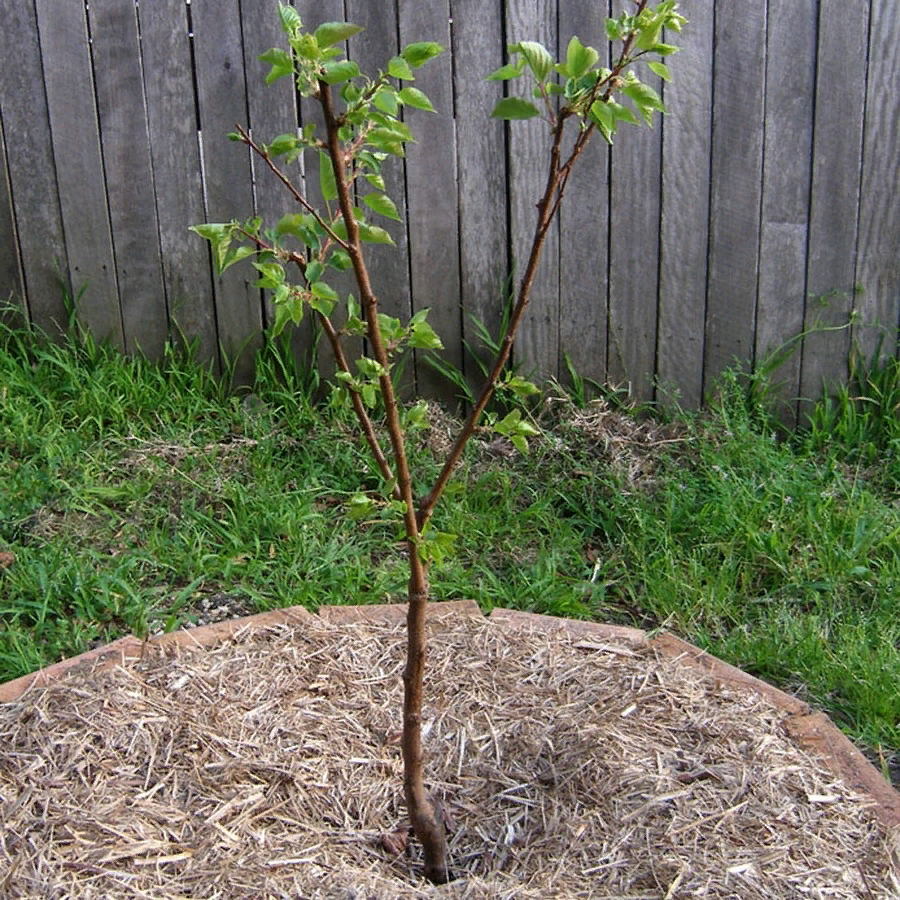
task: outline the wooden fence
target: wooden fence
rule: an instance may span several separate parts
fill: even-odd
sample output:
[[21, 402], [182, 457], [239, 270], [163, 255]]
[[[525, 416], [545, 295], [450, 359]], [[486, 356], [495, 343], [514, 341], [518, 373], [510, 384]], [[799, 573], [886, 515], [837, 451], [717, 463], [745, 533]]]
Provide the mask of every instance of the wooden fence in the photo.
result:
[[[612, 150], [596, 139], [572, 179], [557, 227], [550, 237], [517, 349], [517, 360], [544, 375], [565, 377], [564, 352], [582, 376], [628, 384], [637, 398], [677, 396], [685, 406], [697, 406], [719, 372], [736, 360], [757, 365], [767, 352], [805, 330], [811, 332], [780, 371], [784, 398], [816, 397], [823, 383], [845, 379], [851, 345], [870, 355], [881, 333], [894, 354], [900, 305], [900, 204], [897, 197], [900, 136], [900, 9], [894, 0], [681, 0], [690, 24], [677, 40], [684, 50], [671, 60], [673, 83], [658, 85], [671, 114], [652, 130], [631, 128], [620, 133]], [[226, 133], [244, 122], [262, 139], [292, 130], [313, 113], [295, 98], [287, 79], [266, 88], [257, 54], [283, 41], [272, 0], [23, 0], [6, 4], [0, 36], [0, 118], [3, 152], [0, 187], [0, 291], [35, 324], [52, 331], [66, 324], [60, 282], [78, 294], [81, 322], [124, 349], [157, 356], [176, 329], [197, 341], [202, 359], [244, 347], [237, 373], [244, 378], [270, 314], [247, 265], [213, 277], [207, 246], [187, 226], [257, 213], [276, 216], [288, 207], [278, 187]], [[419, 82], [439, 112], [409, 117], [419, 142], [388, 172], [388, 192], [407, 213], [406, 222], [388, 224], [398, 247], [374, 255], [374, 280], [385, 310], [395, 315], [429, 306], [451, 362], [473, 374], [462, 343], [473, 339], [473, 317], [496, 329], [504, 298], [527, 246], [540, 190], [547, 134], [539, 122], [504, 124], [488, 116], [503, 87], [483, 77], [503, 62], [506, 42], [534, 38], [556, 49], [573, 33], [602, 48], [605, 6], [574, 0], [296, 0], [306, 24], [346, 18], [367, 28], [350, 46], [363, 69], [381, 66], [410, 40], [438, 40], [453, 50], [422, 70]], [[424, 392], [446, 392], [446, 385], [421, 361], [411, 372]], [[297, 349], [310, 346], [311, 333], [300, 328]], [[305, 172], [312, 195], [318, 178]]]

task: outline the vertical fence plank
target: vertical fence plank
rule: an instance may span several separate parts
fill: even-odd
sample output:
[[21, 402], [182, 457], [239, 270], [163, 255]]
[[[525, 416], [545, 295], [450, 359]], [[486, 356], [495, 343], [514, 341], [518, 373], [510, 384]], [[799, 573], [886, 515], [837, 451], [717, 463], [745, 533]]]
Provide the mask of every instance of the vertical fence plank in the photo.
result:
[[[445, 346], [442, 357], [460, 371], [463, 365], [460, 296], [458, 196], [456, 178], [456, 137], [454, 121], [453, 73], [450, 52], [450, 3], [444, 2], [419, 3], [401, 2], [399, 14], [400, 47], [419, 41], [437, 41], [446, 48], [445, 53], [415, 72], [415, 86], [424, 91], [434, 106], [434, 114], [406, 107], [404, 117], [417, 141], [409, 146], [406, 166], [411, 286], [414, 310], [430, 307], [428, 321], [437, 332]], [[454, 386], [429, 367], [417, 353], [416, 382], [417, 392], [453, 403]]]
[[54, 266], [68, 282], [68, 264], [57, 184], [58, 178], [54, 160], [35, 8], [32, 2], [19, 2], [4, 11], [3, 26], [0, 30], [0, 59], [15, 60], [15, 65], [7, 65], [0, 81], [0, 117], [5, 145], [5, 157], [17, 246], [12, 242], [0, 245], [0, 252], [15, 254], [2, 269], [12, 274], [12, 281], [4, 281], [2, 300], [12, 299], [36, 325], [55, 336], [66, 329], [66, 318], [61, 289]]
[[[241, 8], [248, 101], [249, 125], [254, 138], [265, 143], [282, 134], [296, 134], [298, 121], [297, 94], [293, 79], [286, 77], [267, 85], [264, 80], [271, 66], [257, 59], [260, 54], [273, 47], [287, 48], [287, 39], [281, 27], [277, 9], [267, 0], [242, 0]], [[255, 190], [255, 214], [263, 219], [264, 227], [271, 227], [286, 213], [295, 211], [295, 203], [281, 183], [261, 160], [253, 154], [251, 158]], [[303, 189], [302, 170], [298, 161], [286, 166], [282, 157], [276, 163], [294, 182], [297, 187]], [[271, 306], [271, 298], [265, 297], [264, 302], [267, 324], [274, 322], [274, 310]]]
[[[657, 336], [657, 315], [660, 215], [661, 126], [657, 118], [651, 130], [644, 127], [623, 127], [617, 132], [611, 156], [609, 323], [608, 372], [613, 384], [627, 383], [630, 395], [639, 400], [652, 400]], [[641, 71], [640, 79], [659, 92], [659, 77]]]
[[[807, 263], [807, 302], [804, 329], [833, 328], [847, 325], [854, 305], [854, 281], [865, 86], [868, 9], [868, 0], [822, 0], [819, 6], [818, 45], [809, 244]], [[821, 397], [825, 387], [846, 380], [849, 331], [844, 329], [809, 335], [804, 341], [801, 375], [801, 416], [809, 410], [808, 402]]]
[[[568, 356], [577, 374], [603, 383], [606, 375], [608, 330], [607, 301], [608, 292], [609, 146], [600, 134], [595, 133], [573, 169], [559, 213], [559, 270], [560, 274], [559, 355], [556, 365], [559, 379], [568, 381], [564, 360]], [[559, 7], [559, 29], [560, 57], [564, 55], [569, 39], [576, 34], [584, 45], [596, 48], [601, 55], [601, 65], [608, 63], [608, 43], [605, 32], [606, 4], [585, 4], [571, 0], [561, 0]]]
[[[543, 117], [522, 122], [514, 121], [509, 126], [510, 229], [515, 285], [517, 290], [528, 258], [538, 214], [536, 206], [544, 191], [551, 139], [549, 126]], [[516, 343], [515, 360], [523, 365], [525, 373], [535, 372], [545, 376], [558, 376], [559, 342], [559, 226], [558, 220], [547, 233], [540, 265], [533, 283], [530, 304], [523, 315]], [[507, 0], [507, 34], [511, 43], [529, 40], [541, 42], [553, 56], [557, 51], [556, 3], [546, 0]], [[510, 84], [510, 94], [530, 97], [533, 83], [530, 74]]]
[[68, 278], [75, 294], [84, 289], [78, 308], [79, 320], [99, 339], [108, 339], [117, 347], [124, 348], [124, 343], [101, 150], [85, 10], [82, 4], [61, 4], [37, 0], [39, 34], [44, 62], [44, 75], [50, 118], [54, 156], [57, 162], [57, 179], [69, 266]]
[[[349, 14], [345, 15], [343, 0], [297, 0], [295, 5], [306, 29], [313, 31], [325, 21], [356, 21]], [[318, 154], [306, 152], [303, 162], [304, 181], [306, 196], [317, 209], [323, 209], [323, 200], [319, 186], [320, 175]], [[345, 303], [348, 294], [357, 292], [351, 271], [329, 273], [328, 283], [337, 291], [342, 302], [331, 317], [335, 327], [340, 327], [346, 318]], [[294, 345], [296, 355], [305, 355], [320, 333], [318, 324], [310, 314], [294, 331]], [[300, 98], [299, 115], [301, 125], [316, 123], [316, 136], [324, 140], [323, 116], [318, 102], [309, 98]], [[320, 378], [330, 379], [336, 370], [331, 347], [325, 337], [320, 337], [315, 361]], [[346, 356], [351, 361], [362, 353], [362, 340], [355, 338], [343, 338], [342, 345]], [[350, 48], [352, 57], [354, 45], [366, 39], [364, 32], [351, 39]]]
[[698, 408], [702, 399], [708, 239], [709, 235], [709, 168], [711, 133], [713, 52], [713, 0], [686, 0], [680, 8], [689, 22], [682, 33], [666, 38], [684, 49], [668, 60], [673, 81], [664, 85], [663, 98], [669, 114], [663, 121], [659, 310], [657, 357], [658, 398], [665, 404], [675, 402], [687, 408]]
[[[222, 222], [248, 217], [253, 208], [249, 153], [245, 145], [227, 140], [226, 136], [238, 124], [247, 124], [247, 101], [239, 1], [232, 0], [193, 0], [191, 5], [193, 28], [208, 222]], [[245, 265], [235, 265], [216, 279], [216, 306], [219, 343], [226, 355], [234, 361], [236, 382], [246, 384], [252, 380], [253, 353], [261, 341], [262, 313], [259, 290], [252, 285], [256, 278], [253, 270]]]
[[813, 95], [815, 71], [816, 15], [814, 7], [789, 0], [770, 0], [766, 60], [766, 106], [758, 308], [755, 355], [758, 363], [793, 339], [794, 353], [771, 375], [773, 394], [780, 402], [779, 416], [785, 425], [792, 426], [796, 423], [796, 401], [799, 393], [800, 359], [798, 336], [802, 330], [805, 301], [805, 260], [808, 231], [812, 143]]
[[711, 153], [711, 211], [704, 386], [707, 390], [722, 372], [737, 361], [750, 361], [753, 353], [757, 290], [760, 207], [764, 115], [762, 82], [765, 69], [766, 5], [760, 4], [719, 3], [715, 8], [715, 58], [713, 100], [713, 129]]
[[20, 264], [13, 217], [14, 213], [10, 188], [8, 164], [2, 120], [0, 115], [0, 322], [11, 327], [24, 327], [27, 322], [26, 296], [23, 275]]
[[[453, 50], [455, 83], [459, 213], [459, 240], [463, 339], [480, 358], [488, 356], [479, 345], [475, 323], [480, 322], [496, 339], [499, 334], [504, 303], [508, 300], [508, 250], [506, 158], [504, 124], [501, 120], [491, 118], [491, 112], [502, 95], [502, 83], [486, 81], [486, 76], [503, 64], [503, 12], [500, 0], [453, 0]], [[467, 382], [474, 393], [480, 391], [484, 378], [475, 360], [467, 352], [462, 359]]]
[[900, 113], [897, 102], [897, 86], [900, 82], [900, 8], [895, 3], [873, 1], [869, 33], [868, 79], [856, 281], [862, 286], [862, 293], [856, 298], [861, 320], [853, 335], [865, 362], [871, 362], [882, 338], [881, 357], [897, 355], [897, 329], [900, 324], [900, 204], [897, 197], [898, 171], [897, 156], [900, 145]]
[[[412, 312], [409, 278], [409, 242], [406, 222], [378, 221], [379, 226], [385, 227], [395, 242], [395, 247], [384, 245], [368, 245], [366, 254], [374, 290], [379, 302], [379, 311], [406, 320]], [[364, 0], [347, 0], [346, 4], [348, 20], [364, 27], [365, 31], [350, 42], [350, 56], [356, 61], [363, 72], [373, 75], [386, 68], [389, 60], [398, 53], [398, 24], [396, 2], [374, 4]], [[382, 171], [388, 195], [401, 211], [407, 207], [405, 160], [390, 155], [384, 162]], [[414, 390], [415, 371], [410, 359], [401, 377], [395, 377], [395, 381], [406, 394]], [[357, 185], [360, 197], [369, 191], [368, 185]]]
[[184, 0], [156, 0], [140, 7], [141, 42], [149, 134], [167, 307], [172, 331], [196, 342], [196, 358], [205, 364], [218, 362], [215, 307], [208, 246], [198, 235], [189, 232], [189, 227], [204, 221], [202, 180], [187, 12]]
[[161, 357], [168, 335], [168, 326], [163, 279], [139, 45], [135, 0], [92, 0], [89, 11], [96, 90], [118, 286], [126, 351], [138, 350], [152, 358]]

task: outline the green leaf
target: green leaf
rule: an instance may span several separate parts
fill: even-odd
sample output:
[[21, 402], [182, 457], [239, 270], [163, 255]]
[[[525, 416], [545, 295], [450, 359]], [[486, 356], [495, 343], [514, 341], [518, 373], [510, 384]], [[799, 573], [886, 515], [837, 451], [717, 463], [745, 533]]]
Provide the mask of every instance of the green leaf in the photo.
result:
[[512, 45], [508, 48], [510, 53], [517, 52], [522, 54], [535, 77], [540, 82], [544, 82], [553, 70], [555, 61], [547, 49], [540, 42], [526, 41]]
[[267, 263], [253, 262], [252, 265], [260, 272], [261, 276], [254, 286], [266, 289], [276, 289], [284, 284], [285, 276], [283, 268], [279, 263]]
[[368, 174], [364, 176], [368, 183], [377, 190], [383, 192], [387, 189], [383, 177], [379, 174]]
[[616, 117], [614, 111], [608, 103], [598, 100], [593, 103], [589, 111], [588, 115], [592, 122], [596, 124], [601, 133], [608, 143], [612, 144], [612, 137], [616, 130]]
[[259, 60], [270, 64], [272, 67], [265, 79], [266, 84], [270, 84], [281, 77], [292, 75], [294, 71], [292, 56], [285, 50], [280, 48], [273, 48], [258, 56]]
[[289, 154], [298, 149], [302, 149], [302, 141], [294, 135], [290, 134], [281, 134], [274, 138], [265, 148], [269, 155], [273, 157]]
[[355, 363], [361, 374], [368, 378], [378, 378], [387, 374], [387, 371], [381, 363], [372, 358], [363, 356], [356, 359]]
[[405, 411], [404, 418], [404, 427], [412, 431], [427, 427], [428, 421], [427, 422], [428, 405], [425, 400], [419, 400], [416, 404]]
[[611, 99], [607, 104], [612, 111], [617, 121], [624, 121], [631, 124], [640, 125], [639, 121], [631, 109]]
[[648, 48], [648, 52], [655, 53], [661, 56], [668, 56], [678, 52], [680, 48], [676, 46], [664, 43], [656, 43]]
[[520, 376], [510, 376], [502, 385], [502, 387], [509, 390], [520, 398], [524, 398], [538, 394], [540, 392], [538, 387], [531, 382]]
[[496, 105], [492, 113], [492, 117], [510, 120], [520, 120], [529, 119], [540, 115], [539, 110], [529, 101], [519, 97], [507, 97], [500, 100]]
[[314, 35], [320, 47], [324, 48], [345, 40], [362, 30], [362, 27], [351, 23], [343, 22], [329, 22], [321, 24], [315, 31]]
[[319, 173], [320, 191], [325, 202], [329, 203], [337, 197], [338, 193], [333, 169], [330, 156], [320, 149], [319, 154]]
[[227, 250], [222, 259], [221, 259], [218, 271], [220, 275], [231, 266], [253, 255], [257, 252], [256, 247], [244, 245]]
[[434, 109], [428, 97], [420, 90], [414, 87], [407, 86], [400, 90], [397, 95], [402, 103], [415, 108], [433, 112]]
[[583, 46], [577, 36], [573, 36], [568, 45], [566, 59], [567, 76], [571, 78], [578, 78], [585, 74], [599, 59], [599, 53], [595, 48]]
[[318, 260], [313, 260], [305, 267], [304, 275], [308, 283], [312, 284], [318, 281], [322, 276], [325, 270], [324, 264]]
[[362, 222], [359, 225], [360, 240], [369, 243], [395, 245], [394, 241], [385, 229]]
[[350, 518], [356, 521], [366, 518], [374, 514], [376, 507], [375, 501], [371, 498], [361, 493], [356, 493], [348, 500], [348, 514]]
[[413, 68], [417, 68], [421, 66], [429, 60], [437, 56], [444, 51], [444, 47], [438, 43], [432, 42], [420, 42], [410, 44], [402, 50], [401, 57]]
[[300, 16], [294, 8], [287, 4], [279, 2], [278, 6], [279, 14], [283, 31], [290, 34], [302, 28], [302, 21]]
[[302, 59], [314, 62], [318, 61], [322, 58], [322, 53], [313, 34], [299, 34], [291, 37], [291, 45], [297, 55]]
[[406, 333], [406, 329], [401, 321], [397, 318], [382, 313], [378, 313], [377, 318], [379, 330], [386, 341], [393, 343], [402, 340]]
[[665, 112], [665, 108], [657, 92], [650, 86], [637, 81], [624, 86], [623, 91], [634, 103], [637, 109], [648, 125], [652, 123], [653, 110]]
[[374, 96], [373, 101], [376, 107], [383, 112], [391, 116], [396, 115], [399, 109], [398, 92], [387, 86], [381, 86]]
[[458, 535], [452, 533], [442, 532], [429, 529], [422, 535], [423, 540], [418, 544], [419, 555], [423, 562], [432, 562], [439, 566], [453, 549]]
[[401, 157], [405, 156], [405, 152], [404, 139], [399, 136], [395, 131], [384, 128], [373, 128], [366, 136], [367, 142], [378, 149], [390, 154]]
[[665, 64], [657, 62], [649, 62], [648, 65], [651, 70], [666, 82], [671, 82], [671, 76], [669, 68]]
[[360, 71], [358, 66], [353, 60], [339, 60], [326, 63], [320, 76], [323, 81], [330, 85], [339, 84], [359, 75]]
[[415, 80], [409, 64], [403, 57], [398, 56], [391, 59], [388, 64], [388, 73], [391, 77], [402, 80]]
[[328, 265], [337, 270], [344, 271], [348, 269], [352, 266], [352, 262], [349, 256], [344, 250], [336, 249], [330, 255], [328, 259]]
[[486, 80], [499, 81], [509, 80], [521, 76], [524, 69], [525, 62], [523, 58], [514, 63], [508, 64], [496, 70], [487, 76]]
[[395, 204], [389, 197], [382, 193], [371, 193], [363, 196], [363, 203], [378, 214], [397, 221], [402, 221], [401, 217]]
[[427, 322], [423, 321], [414, 324], [410, 331], [410, 336], [408, 342], [409, 346], [417, 349], [440, 350], [444, 347], [438, 335]]
[[327, 283], [320, 281], [316, 281], [311, 286], [310, 294], [308, 298], [309, 305], [324, 316], [330, 316], [339, 300], [337, 293]]

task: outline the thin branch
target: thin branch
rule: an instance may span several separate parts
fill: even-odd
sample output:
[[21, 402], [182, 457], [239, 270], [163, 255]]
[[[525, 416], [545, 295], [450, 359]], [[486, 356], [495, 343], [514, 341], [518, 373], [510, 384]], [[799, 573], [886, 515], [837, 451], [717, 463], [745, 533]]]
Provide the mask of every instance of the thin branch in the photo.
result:
[[275, 164], [264, 147], [253, 140], [248, 133], [240, 124], [236, 128], [242, 139], [251, 149], [259, 155], [270, 169], [289, 191], [295, 199], [299, 203], [312, 215], [328, 236], [346, 251], [348, 247], [347, 243], [335, 233], [330, 225], [326, 222], [315, 208], [295, 186], [292, 182]]

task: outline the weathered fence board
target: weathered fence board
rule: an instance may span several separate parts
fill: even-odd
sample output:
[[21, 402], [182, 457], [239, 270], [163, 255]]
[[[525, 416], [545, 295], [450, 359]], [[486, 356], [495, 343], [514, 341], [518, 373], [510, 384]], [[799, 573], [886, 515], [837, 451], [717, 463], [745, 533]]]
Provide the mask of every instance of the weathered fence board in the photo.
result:
[[104, 148], [103, 161], [115, 256], [116, 275], [126, 351], [139, 351], [156, 358], [163, 352], [168, 336], [168, 319], [165, 304], [160, 302], [164, 292], [141, 66], [136, 10], [131, 0], [92, 0], [90, 5], [92, 50], [99, 118]]
[[[502, 83], [486, 81], [485, 76], [501, 64], [503, 57], [503, 9], [500, 0], [454, 0], [453, 49], [456, 83], [455, 93], [458, 181], [460, 275], [460, 293], [463, 338], [475, 353], [480, 348], [474, 322], [481, 322], [495, 338], [499, 335], [502, 308], [510, 286], [508, 278], [509, 263], [505, 132], [502, 120], [490, 118], [490, 113], [502, 95]], [[463, 368], [471, 390], [478, 391], [484, 381], [475, 360], [466, 353], [463, 358]]]
[[709, 226], [709, 171], [712, 105], [713, 0], [687, 0], [683, 10], [690, 23], [681, 35], [666, 36], [684, 49], [668, 61], [674, 81], [664, 85], [663, 100], [669, 109], [678, 111], [662, 123], [663, 152], [661, 186], [660, 281], [659, 288], [657, 370], [661, 400], [696, 409], [702, 400]]
[[764, 4], [717, 3], [714, 20], [716, 53], [713, 80], [713, 126], [711, 152], [711, 195], [704, 389], [727, 367], [752, 358], [756, 312], [763, 130], [764, 126], [763, 92], [759, 87], [765, 61], [766, 9]]
[[198, 139], [198, 127], [194, 93], [183, 88], [193, 80], [187, 7], [182, 0], [156, 0], [140, 8], [141, 45], [148, 118], [148, 125], [164, 281], [165, 301], [170, 319], [170, 330], [196, 342], [197, 358], [206, 363], [217, 362], [218, 356], [215, 304], [208, 246], [187, 229], [204, 219], [202, 173]]
[[8, 216], [13, 225], [11, 239], [0, 244], [0, 253], [13, 253], [0, 270], [7, 279], [0, 288], [1, 302], [13, 301], [49, 333], [56, 334], [66, 329], [66, 318], [58, 274], [65, 280], [68, 267], [49, 126], [49, 119], [34, 5], [14, 4], [4, 15], [4, 25], [0, 32], [0, 55], [5, 60], [16, 59], [16, 66], [6, 66], [0, 82], [0, 118], [3, 128], [5, 175], [9, 188], [6, 194], [10, 202]]
[[72, 289], [79, 297], [78, 313], [82, 321], [99, 338], [106, 339], [123, 348], [124, 341], [96, 106], [85, 10], [80, 4], [61, 4], [37, 0], [38, 22], [57, 180]]
[[[247, 119], [247, 98], [239, 1], [234, 0], [195, 0], [191, 3], [200, 125], [202, 134], [207, 216], [210, 222], [224, 222], [243, 217], [253, 209], [253, 193], [250, 178], [250, 153], [244, 145], [226, 140], [225, 135]], [[262, 325], [262, 304], [259, 290], [253, 286], [257, 274], [250, 267], [236, 265], [215, 279], [217, 327], [220, 344], [228, 355], [240, 352], [234, 373], [241, 384], [251, 379], [252, 357]]]
[[[847, 373], [847, 354], [850, 343], [848, 324], [855, 299], [855, 268], [865, 88], [868, 11], [867, 0], [821, 0], [819, 11], [819, 51], [816, 84], [809, 245], [807, 260], [807, 305], [804, 325], [808, 331], [823, 328], [840, 329], [811, 335], [804, 340], [800, 390], [800, 398], [811, 399], [821, 395], [823, 382], [844, 380]], [[809, 406], [801, 403], [801, 416]]]
[[897, 87], [900, 83], [900, 5], [877, 3], [873, 5], [869, 30], [868, 75], [856, 280], [864, 290], [856, 299], [861, 324], [854, 333], [864, 360], [870, 361], [885, 333], [887, 338], [880, 347], [881, 356], [894, 355], [894, 343], [891, 339], [900, 325], [900, 204], [897, 193], [900, 170], [897, 151], [900, 146], [900, 113], [897, 108]]
[[[458, 369], [462, 368], [462, 329], [460, 299], [458, 205], [456, 174], [456, 140], [453, 113], [453, 79], [450, 53], [446, 52], [427, 66], [415, 72], [415, 85], [428, 96], [436, 112], [432, 113], [406, 108], [404, 116], [416, 136], [416, 143], [408, 147], [407, 175], [411, 294], [414, 312], [425, 307], [430, 309], [428, 320], [444, 342], [446, 361]], [[418, 41], [435, 40], [450, 51], [450, 2], [436, 2], [403, 5], [400, 10], [399, 33], [401, 47]], [[433, 396], [453, 400], [453, 386], [421, 361], [416, 368], [417, 389]], [[422, 228], [415, 225], [429, 221], [432, 227]]]
[[[587, 146], [569, 181], [564, 202], [560, 209], [559, 266], [560, 275], [559, 338], [561, 360], [557, 360], [557, 377], [564, 382], [569, 380], [564, 361], [567, 354], [577, 374], [607, 370], [609, 238], [609, 150], [606, 142], [595, 138]], [[608, 65], [608, 43], [605, 33], [606, 4], [585, 4], [572, 0], [562, 0], [559, 9], [559, 33], [563, 42], [576, 33], [584, 45], [596, 47]], [[566, 46], [560, 46], [560, 55], [565, 52]]]
[[[538, 214], [536, 207], [546, 185], [546, 168], [551, 139], [545, 120], [537, 118], [508, 125], [510, 204], [510, 236], [514, 288], [518, 288], [527, 264]], [[559, 319], [558, 220], [550, 226], [544, 244], [544, 259], [534, 278], [531, 300], [523, 315], [514, 353], [516, 361], [522, 364], [524, 371], [556, 374], [559, 350]], [[510, 41], [537, 40], [553, 53], [557, 50], [556, 6], [549, 0], [510, 0], [507, 5], [506, 29]], [[531, 85], [523, 79], [510, 84], [510, 94], [531, 97]]]
[[[769, 9], [765, 80], [767, 85], [762, 194], [762, 215], [759, 255], [759, 283], [755, 348], [755, 358], [760, 361], [781, 348], [802, 331], [805, 302], [806, 275], [804, 266], [808, 237], [809, 190], [812, 141], [816, 20], [814, 7], [791, 0], [770, 0]], [[798, 383], [800, 366], [799, 344], [795, 344], [795, 350], [773, 375], [778, 387], [774, 388], [785, 405], [780, 414], [786, 424], [794, 424], [796, 412], [796, 389], [787, 387]]]
[[[629, 383], [636, 396], [698, 406], [723, 369], [737, 360], [757, 365], [806, 328], [799, 351], [776, 373], [788, 411], [847, 376], [849, 352], [896, 354], [900, 298], [900, 213], [895, 197], [900, 99], [890, 87], [900, 76], [900, 14], [893, 0], [770, 0], [749, 6], [733, 0], [681, 0], [689, 25], [673, 41], [685, 49], [669, 61], [674, 80], [661, 89], [671, 116], [652, 130], [622, 129], [612, 151], [596, 137], [571, 179], [559, 221], [548, 235], [531, 305], [524, 318], [514, 361], [542, 376], [565, 377], [565, 353], [583, 377]], [[206, 244], [188, 226], [258, 214], [270, 221], [297, 208], [262, 163], [224, 135], [242, 123], [262, 142], [316, 119], [315, 105], [298, 99], [288, 78], [266, 87], [259, 52], [286, 43], [270, 0], [94, 0], [90, 3], [25, 0], [8, 8], [0, 34], [0, 55], [16, 62], [0, 76], [0, 298], [12, 297], [31, 322], [52, 332], [66, 327], [61, 287], [78, 294], [81, 323], [122, 348], [160, 355], [165, 342], [182, 333], [206, 362], [244, 348], [234, 371], [242, 384], [252, 379], [252, 355], [274, 313], [246, 262], [216, 278]], [[506, 124], [489, 116], [505, 85], [483, 79], [505, 61], [506, 43], [535, 38], [559, 54], [572, 34], [608, 53], [602, 18], [622, 5], [568, 0], [392, 0], [295, 0], [306, 25], [346, 18], [366, 27], [349, 50], [365, 71], [378, 70], [407, 42], [426, 39], [444, 42], [449, 52], [416, 74], [437, 112], [405, 111], [418, 140], [405, 160], [387, 159], [384, 178], [404, 220], [384, 222], [397, 247], [372, 247], [372, 279], [384, 313], [405, 316], [428, 305], [451, 362], [477, 390], [482, 377], [462, 342], [477, 344], [475, 320], [497, 335], [507, 292], [519, 288], [544, 183], [549, 129], [542, 120]], [[447, 399], [455, 393], [419, 357], [407, 369], [403, 384]], [[290, 174], [318, 203], [318, 160], [309, 154]], [[309, 319], [291, 333], [297, 358], [308, 358], [315, 334]], [[353, 287], [346, 272], [333, 281], [343, 298]], [[319, 350], [319, 372], [331, 376], [325, 344]], [[351, 359], [361, 342], [346, 342]]]

